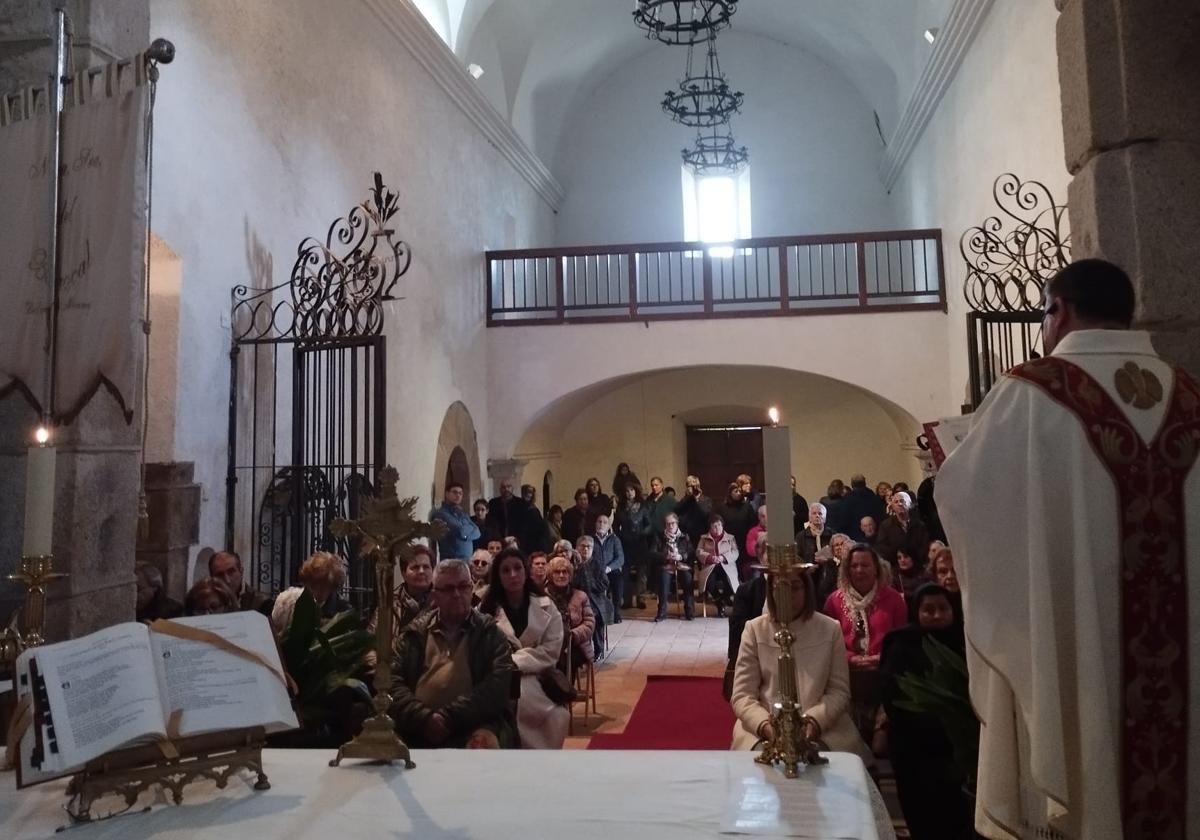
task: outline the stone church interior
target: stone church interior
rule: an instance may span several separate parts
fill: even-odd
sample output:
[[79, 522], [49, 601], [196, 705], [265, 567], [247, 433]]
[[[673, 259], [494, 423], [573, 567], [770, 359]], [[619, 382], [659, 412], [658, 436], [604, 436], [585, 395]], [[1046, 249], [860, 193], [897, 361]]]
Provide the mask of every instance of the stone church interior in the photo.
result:
[[1200, 838], [1200, 565], [1200, 321], [1194, 307], [1200, 202], [1200, 5], [1184, 0], [985, 0], [0, 0], [0, 667], [0, 837], [49, 837], [61, 828], [167, 838], [221, 829], [236, 837], [692, 837], [722, 834], [875, 840]]

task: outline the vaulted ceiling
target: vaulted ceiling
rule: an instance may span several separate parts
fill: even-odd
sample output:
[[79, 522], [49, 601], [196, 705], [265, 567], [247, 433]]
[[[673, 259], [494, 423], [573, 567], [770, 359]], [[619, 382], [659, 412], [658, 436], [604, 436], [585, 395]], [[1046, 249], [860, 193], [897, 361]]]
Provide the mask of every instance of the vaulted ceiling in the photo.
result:
[[[674, 49], [646, 39], [632, 21], [633, 0], [413, 0], [463, 61], [478, 63], [493, 77], [487, 81], [494, 102], [543, 159], [553, 160], [562, 125], [576, 107], [617, 68], [649, 49]], [[943, 23], [954, 0], [742, 0], [733, 19], [734, 30], [779, 41], [815, 55], [846, 76], [878, 114], [885, 134], [895, 127], [931, 51], [921, 33]], [[662, 80], [652, 80], [651, 89], [657, 91]]]

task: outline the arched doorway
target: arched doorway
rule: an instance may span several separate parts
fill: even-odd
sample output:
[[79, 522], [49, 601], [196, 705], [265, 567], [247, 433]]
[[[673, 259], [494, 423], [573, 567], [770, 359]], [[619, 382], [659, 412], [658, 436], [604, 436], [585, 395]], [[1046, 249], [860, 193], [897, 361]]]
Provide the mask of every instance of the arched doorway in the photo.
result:
[[453, 484], [461, 484], [466, 493], [470, 493], [470, 468], [466, 453], [461, 446], [455, 446], [450, 455], [447, 466], [443, 488], [448, 487]]
[[465, 491], [464, 507], [469, 511], [472, 500], [482, 496], [482, 480], [476, 430], [470, 413], [462, 401], [455, 401], [448, 408], [444, 416], [439, 434], [431, 485], [432, 502], [435, 507], [441, 503], [447, 484], [454, 481], [462, 484]]

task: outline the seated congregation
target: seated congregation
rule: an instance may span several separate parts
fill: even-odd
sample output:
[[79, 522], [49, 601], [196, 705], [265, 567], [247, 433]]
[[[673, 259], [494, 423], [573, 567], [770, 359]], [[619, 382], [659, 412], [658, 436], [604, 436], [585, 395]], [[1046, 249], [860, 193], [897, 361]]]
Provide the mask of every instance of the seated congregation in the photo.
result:
[[[421, 748], [562, 748], [580, 670], [605, 659], [608, 630], [629, 610], [653, 608], [654, 622], [669, 619], [674, 598], [680, 619], [694, 620], [699, 601], [729, 620], [726, 694], [736, 718], [731, 748], [750, 749], [772, 737], [771, 708], [779, 694], [777, 624], [768, 586], [767, 501], [743, 474], [730, 484], [723, 502], [714, 503], [695, 476], [687, 476], [682, 499], [657, 476], [645, 495], [637, 477], [622, 463], [609, 496], [590, 478], [568, 512], [553, 505], [543, 518], [530, 485], [517, 497], [507, 481], [493, 500], [478, 500], [467, 515], [461, 486], [451, 485], [430, 519], [446, 525], [443, 538], [403, 553], [392, 602], [391, 717], [407, 744]], [[873, 769], [879, 758], [889, 758], [907, 820], [916, 836], [969, 836], [970, 814], [952, 744], [933, 713], [912, 710], [900, 686], [907, 675], [921, 676], [930, 666], [923, 642], [930, 637], [962, 656], [961, 604], [953, 563], [931, 504], [917, 504], [905, 484], [869, 486], [858, 474], [848, 482], [832, 481], [828, 495], [811, 504], [796, 492], [782, 510], [791, 520], [803, 572], [791, 583], [798, 693], [812, 737], [828, 749], [856, 753]], [[346, 562], [332, 553], [316, 552], [299, 569], [299, 584], [272, 597], [249, 587], [239, 555], [223, 550], [209, 559], [209, 577], [195, 583], [182, 606], [167, 599], [153, 567], [139, 568], [138, 619], [256, 609], [269, 616], [284, 649], [297, 616], [314, 614], [324, 623], [352, 610], [341, 594], [346, 588]], [[370, 643], [378, 615], [372, 611], [357, 628], [366, 645], [347, 670], [361, 690], [328, 697], [323, 734], [332, 742], [353, 735], [366, 712], [377, 654]], [[932, 491], [923, 485], [917, 499], [932, 503]]]

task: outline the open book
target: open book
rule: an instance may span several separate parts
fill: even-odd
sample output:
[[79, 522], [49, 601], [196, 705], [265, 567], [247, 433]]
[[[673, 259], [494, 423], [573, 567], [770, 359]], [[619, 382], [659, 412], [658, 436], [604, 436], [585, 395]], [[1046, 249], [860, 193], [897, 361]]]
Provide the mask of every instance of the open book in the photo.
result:
[[16, 764], [18, 788], [74, 773], [88, 762], [111, 751], [174, 737], [183, 737], [223, 730], [262, 726], [269, 733], [299, 726], [292, 710], [269, 619], [255, 611], [175, 619], [161, 631], [136, 623], [119, 624], [75, 640], [25, 650], [17, 660], [16, 673], [18, 703], [30, 698], [30, 723], [21, 736]]

